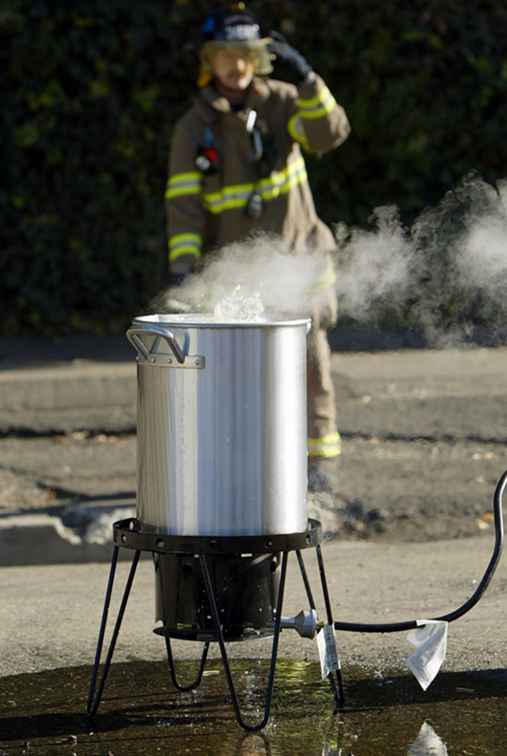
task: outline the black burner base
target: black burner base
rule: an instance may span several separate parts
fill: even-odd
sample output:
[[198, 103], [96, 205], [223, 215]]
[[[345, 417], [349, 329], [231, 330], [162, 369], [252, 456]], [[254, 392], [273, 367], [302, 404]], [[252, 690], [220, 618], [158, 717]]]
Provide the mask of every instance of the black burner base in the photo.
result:
[[[221, 554], [208, 557], [208, 565], [215, 591], [225, 641], [238, 641], [273, 634], [273, 620], [279, 586], [280, 568], [280, 554], [243, 555]], [[166, 634], [173, 638], [193, 640], [214, 640], [216, 635], [209, 601], [199, 559], [194, 556], [154, 554], [156, 586], [156, 617], [163, 622]]]
[[[216, 633], [214, 630], [209, 632], [196, 632], [192, 629], [188, 630], [175, 628], [166, 629], [163, 625], [154, 628], [153, 633], [161, 637], [167, 637], [174, 640], [201, 642], [203, 643], [216, 641]], [[224, 640], [227, 642], [242, 642], [272, 637], [274, 632], [273, 627], [259, 629], [243, 627], [224, 632]]]
[[[210, 642], [219, 643], [224, 670], [238, 723], [248, 732], [256, 732], [264, 728], [269, 720], [280, 634], [288, 554], [295, 550], [310, 609], [316, 610], [315, 603], [300, 549], [315, 546], [326, 609], [326, 624], [334, 625], [320, 542], [321, 534], [320, 523], [310, 520], [307, 532], [280, 536], [249, 536], [242, 538], [183, 537], [144, 531], [136, 518], [115, 523], [113, 527], [114, 546], [87, 706], [88, 715], [91, 719], [98, 711], [126, 607], [142, 550], [151, 551], [155, 562], [160, 602], [159, 609], [163, 625], [155, 631], [164, 637], [171, 679], [178, 691], [196, 690], [202, 679]], [[225, 643], [230, 640], [243, 640], [251, 631], [273, 636], [271, 660], [263, 716], [260, 722], [252, 724], [244, 720], [232, 675]], [[134, 550], [134, 555], [113, 631], [100, 682], [97, 687], [97, 680], [120, 546]], [[186, 685], [178, 683], [170, 638], [205, 641], [195, 681]], [[341, 671], [337, 670], [328, 676], [337, 710], [344, 705]]]

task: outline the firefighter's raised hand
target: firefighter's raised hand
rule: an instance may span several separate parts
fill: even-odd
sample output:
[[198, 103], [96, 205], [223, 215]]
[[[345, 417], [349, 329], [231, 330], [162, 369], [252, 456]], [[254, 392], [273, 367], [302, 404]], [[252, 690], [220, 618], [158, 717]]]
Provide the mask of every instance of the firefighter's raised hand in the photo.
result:
[[269, 52], [273, 54], [275, 59], [274, 63], [275, 77], [288, 81], [297, 85], [301, 84], [312, 71], [312, 67], [300, 52], [291, 46], [282, 34], [272, 30], [269, 35], [271, 40], [268, 46]]
[[168, 286], [172, 288], [178, 287], [184, 282], [186, 278], [194, 272], [195, 264], [195, 256], [190, 254], [182, 254], [177, 260], [170, 263], [168, 279]]
[[168, 275], [167, 284], [167, 288], [176, 288], [180, 286], [184, 281], [188, 274], [182, 273], [178, 273], [171, 270]]

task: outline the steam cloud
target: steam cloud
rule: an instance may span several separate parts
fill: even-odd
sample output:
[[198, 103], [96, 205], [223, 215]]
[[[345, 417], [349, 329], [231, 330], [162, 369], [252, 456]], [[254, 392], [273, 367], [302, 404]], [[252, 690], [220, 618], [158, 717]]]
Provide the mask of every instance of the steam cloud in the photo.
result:
[[349, 229], [342, 223], [336, 227], [338, 250], [336, 286], [340, 313], [359, 321], [375, 319], [375, 312], [389, 301], [391, 306], [401, 307], [409, 295], [412, 283], [411, 276], [415, 263], [415, 249], [413, 243], [401, 225], [397, 208], [391, 206], [376, 208], [372, 216], [373, 230]]
[[479, 207], [472, 206], [466, 228], [460, 243], [463, 252], [458, 259], [458, 267], [462, 283], [469, 288], [483, 290], [498, 303], [503, 304], [506, 292], [505, 288], [507, 269], [507, 179], [499, 183], [497, 193], [487, 184], [477, 183], [472, 186], [473, 192], [481, 192]]
[[218, 318], [230, 320], [242, 320], [261, 319], [278, 315], [291, 317], [309, 315], [318, 292], [319, 283], [333, 270], [329, 255], [319, 250], [300, 249], [292, 251], [282, 238], [268, 234], [258, 234], [243, 242], [227, 245], [212, 257], [210, 261], [198, 275], [191, 276], [176, 291], [170, 290], [160, 304], [169, 308], [175, 297], [188, 304], [193, 311], [212, 313]]
[[411, 235], [417, 252], [419, 281], [418, 302], [413, 309], [414, 322], [424, 329], [430, 341], [440, 346], [462, 340], [471, 334], [474, 324], [484, 324], [490, 329], [501, 329], [507, 326], [507, 301], [505, 295], [507, 279], [507, 183], [504, 179], [495, 187], [474, 176], [469, 176], [455, 189], [447, 193], [438, 207], [424, 212], [413, 225]]
[[[399, 315], [413, 327], [423, 331], [433, 344], [441, 345], [466, 336], [472, 321], [499, 328], [507, 326], [507, 179], [494, 187], [476, 177], [467, 177], [457, 188], [447, 193], [438, 207], [425, 210], [410, 228], [403, 228], [396, 207], [377, 207], [372, 216], [370, 230], [336, 225], [337, 252], [333, 254], [336, 271], [336, 291], [340, 316], [347, 316], [360, 323], [381, 322], [386, 313]], [[166, 292], [156, 304], [159, 311], [174, 310], [174, 297], [184, 302], [190, 311], [212, 313], [222, 319], [261, 319], [275, 315], [298, 316], [309, 315], [319, 296], [319, 285], [329, 274], [329, 254], [311, 249], [290, 250], [282, 239], [259, 233], [245, 242], [228, 245], [215, 255], [200, 273], [189, 277], [179, 289]]]

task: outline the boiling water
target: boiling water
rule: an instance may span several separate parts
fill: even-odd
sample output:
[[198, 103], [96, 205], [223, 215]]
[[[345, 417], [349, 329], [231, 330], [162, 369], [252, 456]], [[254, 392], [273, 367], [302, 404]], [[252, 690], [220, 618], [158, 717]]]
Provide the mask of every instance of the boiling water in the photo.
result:
[[215, 320], [226, 321], [232, 320], [235, 321], [242, 320], [257, 322], [266, 322], [266, 314], [263, 302], [259, 292], [255, 292], [251, 294], [245, 293], [241, 285], [237, 285], [230, 294], [221, 299], [215, 306], [213, 314]]

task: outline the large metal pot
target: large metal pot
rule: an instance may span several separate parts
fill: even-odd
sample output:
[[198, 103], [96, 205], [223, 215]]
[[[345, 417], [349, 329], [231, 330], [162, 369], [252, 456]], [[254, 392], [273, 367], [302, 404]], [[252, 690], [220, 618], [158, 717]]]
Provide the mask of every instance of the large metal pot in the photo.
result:
[[276, 322], [215, 322], [212, 316], [190, 315], [152, 315], [136, 318], [126, 335], [138, 352], [138, 483], [137, 516], [144, 525], [175, 535], [250, 535], [304, 532], [307, 524], [307, 503], [306, 335], [311, 323], [306, 319]]

